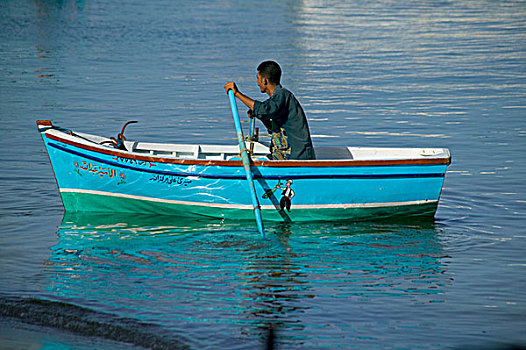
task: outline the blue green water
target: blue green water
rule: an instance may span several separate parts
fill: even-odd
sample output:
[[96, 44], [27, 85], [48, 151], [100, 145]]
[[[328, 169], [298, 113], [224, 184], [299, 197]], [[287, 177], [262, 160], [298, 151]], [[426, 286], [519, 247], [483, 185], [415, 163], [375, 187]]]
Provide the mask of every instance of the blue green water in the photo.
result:
[[[9, 349], [119, 349], [144, 348], [263, 349], [268, 328], [275, 329], [277, 348], [289, 349], [452, 349], [494, 347], [504, 344], [526, 345], [526, 209], [526, 1], [270, 1], [265, 3], [241, 1], [22, 1], [0, 0], [0, 119], [5, 131], [0, 138], [0, 344]], [[140, 121], [126, 130], [128, 138], [163, 142], [235, 144], [236, 138], [223, 82], [234, 79], [244, 93], [263, 100], [255, 81], [255, 67], [264, 59], [276, 59], [284, 69], [283, 85], [295, 93], [306, 111], [315, 146], [448, 147], [453, 156], [435, 220], [346, 223], [267, 225], [268, 237], [261, 238], [253, 222], [190, 221], [183, 218], [102, 215], [65, 217], [53, 175], [34, 120], [50, 119], [60, 126], [113, 137], [127, 119]]]

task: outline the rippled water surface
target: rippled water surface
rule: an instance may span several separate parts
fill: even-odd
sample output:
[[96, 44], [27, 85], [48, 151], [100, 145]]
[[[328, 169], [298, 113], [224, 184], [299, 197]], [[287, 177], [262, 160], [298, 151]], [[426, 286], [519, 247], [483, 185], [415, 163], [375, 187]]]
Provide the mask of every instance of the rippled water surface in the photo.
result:
[[[245, 1], [133, 1], [4, 0], [0, 2], [0, 118], [5, 131], [0, 138], [0, 342], [9, 348], [82, 349], [178, 348], [229, 349], [263, 348], [269, 327], [275, 330], [277, 347], [287, 349], [437, 349], [526, 344], [526, 218], [526, 1], [270, 1], [265, 3]], [[276, 59], [284, 69], [283, 84], [295, 93], [307, 112], [314, 143], [319, 146], [448, 147], [453, 154], [435, 221], [353, 222], [267, 225], [268, 237], [260, 237], [253, 222], [188, 221], [180, 218], [101, 215], [64, 215], [54, 177], [34, 121], [42, 118], [75, 130], [113, 136], [127, 119], [140, 121], [126, 130], [128, 138], [164, 142], [235, 144], [235, 134], [223, 83], [233, 79], [247, 95], [263, 100], [255, 82], [255, 66], [264, 59]]]

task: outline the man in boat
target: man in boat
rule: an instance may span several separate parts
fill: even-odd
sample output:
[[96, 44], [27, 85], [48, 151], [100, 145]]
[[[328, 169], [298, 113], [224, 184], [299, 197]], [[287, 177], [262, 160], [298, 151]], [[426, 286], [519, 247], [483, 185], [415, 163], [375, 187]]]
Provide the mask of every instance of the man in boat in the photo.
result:
[[235, 96], [249, 108], [249, 117], [255, 117], [261, 120], [272, 135], [271, 144], [271, 159], [295, 159], [304, 160], [315, 159], [315, 154], [306, 117], [302, 107], [294, 95], [288, 90], [282, 87], [280, 83], [281, 75], [281, 69], [277, 62], [271, 61], [264, 61], [257, 67], [257, 83], [261, 92], [269, 95], [269, 98], [263, 102], [255, 100], [241, 93], [234, 82], [227, 82], [225, 85], [226, 92], [232, 90]]

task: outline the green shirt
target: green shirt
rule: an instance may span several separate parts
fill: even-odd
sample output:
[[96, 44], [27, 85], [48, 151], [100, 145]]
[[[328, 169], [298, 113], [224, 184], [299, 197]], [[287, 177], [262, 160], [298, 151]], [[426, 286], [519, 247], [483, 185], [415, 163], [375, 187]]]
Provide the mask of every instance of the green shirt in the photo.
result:
[[262, 121], [270, 120], [284, 129], [286, 133], [288, 141], [291, 147], [291, 152], [290, 159], [315, 159], [315, 154], [311, 139], [310, 133], [306, 116], [299, 102], [291, 92], [279, 85], [275, 89], [271, 97], [263, 102], [255, 101], [253, 110], [253, 114]]

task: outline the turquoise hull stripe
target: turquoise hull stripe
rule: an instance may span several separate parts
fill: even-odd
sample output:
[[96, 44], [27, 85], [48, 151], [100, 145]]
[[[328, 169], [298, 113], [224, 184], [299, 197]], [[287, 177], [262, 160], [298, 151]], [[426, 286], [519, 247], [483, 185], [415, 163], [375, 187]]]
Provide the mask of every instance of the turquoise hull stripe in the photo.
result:
[[[221, 207], [193, 205], [182, 203], [172, 203], [161, 201], [134, 198], [90, 193], [68, 192], [61, 192], [62, 199], [67, 212], [107, 212], [136, 213], [156, 215], [164, 215], [180, 217], [211, 218], [242, 220], [254, 220], [253, 208], [246, 209], [233, 207]], [[437, 208], [438, 201], [431, 201], [415, 204], [410, 203], [385, 206], [376, 206], [324, 208], [297, 208], [283, 216], [277, 214], [276, 209], [263, 207], [261, 211], [264, 221], [280, 222], [287, 221], [300, 222], [346, 220], [363, 220], [407, 216], [433, 216]]]

